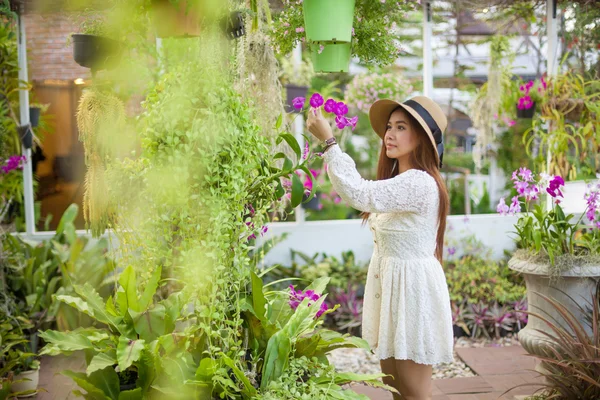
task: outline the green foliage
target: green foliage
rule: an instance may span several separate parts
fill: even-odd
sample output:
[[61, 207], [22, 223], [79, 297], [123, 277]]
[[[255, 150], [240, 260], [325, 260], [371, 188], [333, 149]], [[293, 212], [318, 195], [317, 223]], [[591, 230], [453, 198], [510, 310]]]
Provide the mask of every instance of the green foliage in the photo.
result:
[[465, 300], [469, 303], [482, 303], [491, 304], [494, 300], [502, 304], [520, 300], [525, 294], [525, 287], [521, 279], [509, 270], [505, 262], [499, 263], [471, 255], [467, 255], [455, 261], [448, 263], [445, 268], [446, 279], [448, 284], [451, 300], [457, 302]]
[[[414, 10], [416, 4], [409, 2], [385, 2], [366, 0], [356, 0], [353, 25], [354, 29], [354, 34], [352, 38], [352, 55], [358, 57], [362, 63], [369, 65], [390, 65], [398, 58], [399, 50], [397, 42], [402, 38], [401, 33], [397, 28], [404, 20], [406, 12]], [[273, 27], [270, 34], [277, 53], [285, 55], [290, 53], [296, 45], [305, 39], [304, 27], [304, 16], [302, 3], [290, 1], [286, 3], [282, 11], [274, 18]], [[319, 45], [312, 45], [316, 51]]]
[[[71, 204], [62, 217], [53, 238], [39, 243], [33, 243], [19, 236], [7, 235], [2, 236], [3, 255], [0, 259], [0, 271], [4, 276], [7, 294], [13, 299], [20, 314], [28, 317], [34, 325], [33, 333], [39, 329], [47, 329], [55, 325], [61, 330], [70, 330], [90, 323], [88, 319], [83, 316], [54, 301], [53, 295], [73, 295], [73, 284], [80, 285], [87, 282], [106, 296], [110, 289], [107, 277], [114, 271], [115, 265], [106, 253], [108, 246], [106, 239], [92, 242], [87, 237], [78, 237], [75, 231], [74, 221], [79, 207]], [[34, 344], [34, 352], [38, 347]]]
[[366, 280], [367, 270], [367, 265], [356, 262], [354, 254], [352, 251], [343, 252], [341, 260], [333, 256], [329, 256], [324, 253], [316, 253], [311, 257], [299, 251], [291, 250], [292, 265], [288, 266], [279, 266], [269, 270], [265, 278], [269, 282], [282, 280], [278, 286], [282, 289], [291, 283], [284, 281], [299, 280], [310, 282], [317, 279], [327, 277], [329, 278], [329, 283], [327, 289], [328, 293], [336, 289], [345, 289], [349, 286], [360, 284], [364, 284]]
[[598, 357], [598, 346], [600, 342], [600, 284], [587, 301], [589, 307], [577, 304], [574, 299], [568, 300], [577, 305], [575, 313], [588, 316], [589, 320], [584, 322], [580, 320], [579, 315], [574, 315], [567, 306], [541, 293], [537, 293], [544, 301], [550, 305], [556, 318], [547, 313], [535, 310], [529, 313], [545, 322], [547, 329], [535, 330], [545, 338], [543, 349], [544, 356], [534, 355], [540, 362], [543, 370], [541, 374], [545, 378], [543, 388], [550, 394], [550, 398], [574, 399], [579, 398], [597, 398], [600, 394], [600, 384], [598, 380], [600, 373], [600, 361]]

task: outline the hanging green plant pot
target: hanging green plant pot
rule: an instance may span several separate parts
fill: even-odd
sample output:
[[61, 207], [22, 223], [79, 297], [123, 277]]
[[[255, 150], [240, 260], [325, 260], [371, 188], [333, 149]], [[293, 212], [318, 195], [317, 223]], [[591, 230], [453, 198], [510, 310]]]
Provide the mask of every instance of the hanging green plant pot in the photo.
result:
[[351, 42], [352, 34], [352, 27], [354, 16], [355, 0], [303, 0], [303, 7], [306, 37], [308, 41], [326, 43], [347, 43]]
[[121, 57], [123, 47], [120, 42], [101, 36], [85, 34], [72, 34], [73, 48], [73, 57], [76, 63], [83, 67], [95, 70], [111, 69], [117, 65]]
[[349, 68], [351, 53], [351, 43], [345, 43], [343, 44], [332, 44], [324, 45], [324, 47], [320, 54], [318, 48], [313, 48], [313, 63], [315, 72], [348, 72]]

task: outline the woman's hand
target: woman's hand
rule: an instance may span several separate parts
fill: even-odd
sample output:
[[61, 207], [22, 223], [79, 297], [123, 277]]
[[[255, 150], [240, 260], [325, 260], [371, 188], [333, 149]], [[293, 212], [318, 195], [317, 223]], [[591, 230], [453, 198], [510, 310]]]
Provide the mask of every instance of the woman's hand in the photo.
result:
[[322, 142], [334, 136], [330, 125], [325, 119], [322, 115], [320, 107], [316, 109], [311, 107], [308, 112], [308, 116], [306, 124], [308, 129], [316, 138]]

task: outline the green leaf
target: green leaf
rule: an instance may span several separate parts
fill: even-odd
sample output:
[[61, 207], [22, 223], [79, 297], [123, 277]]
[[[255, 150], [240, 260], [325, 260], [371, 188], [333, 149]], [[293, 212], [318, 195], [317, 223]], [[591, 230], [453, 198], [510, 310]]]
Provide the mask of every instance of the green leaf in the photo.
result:
[[137, 297], [137, 283], [135, 271], [130, 264], [121, 274], [119, 278], [119, 283], [123, 289], [125, 293], [127, 304], [127, 309], [131, 309], [139, 313], [140, 309]]
[[87, 368], [86, 372], [88, 376], [94, 372], [117, 364], [116, 353], [112, 350], [106, 353], [99, 353], [94, 356], [91, 360]]
[[317, 293], [322, 295], [325, 291], [329, 283], [330, 279], [329, 277], [322, 277], [313, 281], [305, 290], [312, 290]]
[[92, 373], [89, 377], [84, 373], [78, 373], [67, 370], [60, 372], [64, 375], [74, 380], [80, 387], [88, 392], [86, 398], [96, 400], [118, 400], [119, 388], [119, 380], [117, 375], [113, 368], [105, 368], [105, 369]]
[[303, 184], [300, 179], [296, 174], [292, 174], [292, 185], [291, 206], [294, 208], [298, 206], [301, 202], [304, 194], [304, 188]]
[[235, 364], [228, 356], [221, 352], [221, 356], [226, 365], [230, 367], [234, 373], [238, 381], [243, 384], [242, 395], [246, 398], [251, 398], [249, 399], [255, 398], [258, 394], [257, 390], [253, 387], [251, 382], [245, 375]]
[[279, 152], [274, 155], [273, 159], [283, 159], [287, 156], [282, 152]]
[[541, 238], [541, 233], [539, 230], [535, 230], [533, 233], [533, 237], [535, 245], [536, 251], [537, 252], [539, 252], [541, 248], [541, 242], [542, 236]]
[[291, 171], [293, 167], [293, 162], [287, 157], [285, 157], [283, 166], [282, 167], [282, 171]]
[[145, 342], [141, 339], [135, 340], [131, 340], [125, 337], [121, 336], [117, 347], [117, 357], [119, 368], [122, 372], [123, 371], [130, 367], [135, 361], [139, 360], [142, 353], [145, 347]]
[[275, 127], [276, 130], [280, 129], [282, 125], [283, 121], [283, 115], [284, 114], [280, 113], [276, 122]]
[[83, 286], [74, 285], [74, 289], [79, 296], [84, 300], [92, 311], [93, 317], [100, 322], [110, 325], [119, 330], [123, 334], [128, 334], [127, 330], [120, 324], [122, 320], [120, 317], [115, 317], [111, 315], [106, 311], [106, 307], [104, 302], [100, 295], [96, 291], [89, 283], [85, 283], [85, 285]]
[[281, 182], [282, 181], [277, 180], [277, 185], [275, 195], [277, 199], [278, 199], [282, 198], [285, 194], [285, 190], [282, 185]]
[[270, 338], [266, 349], [263, 367], [263, 373], [261, 381], [261, 389], [265, 390], [271, 381], [277, 380], [284, 372], [286, 370], [289, 363], [289, 357], [292, 347], [290, 338], [284, 331], [279, 331]]
[[56, 229], [56, 234], [59, 235], [64, 232], [66, 226], [70, 224], [72, 225], [78, 213], [78, 205], [73, 203], [66, 209], [62, 216]]
[[132, 317], [136, 333], [144, 340], [149, 343], [161, 336], [165, 334], [165, 318], [166, 312], [165, 308], [162, 304], [158, 304], [152, 309], [139, 313], [132, 310], [129, 310], [131, 317]]
[[147, 283], [141, 298], [139, 302], [139, 310], [145, 310], [152, 304], [153, 296], [155, 295], [161, 275], [162, 268], [159, 265], [154, 271], [150, 279]]
[[199, 366], [195, 373], [196, 379], [205, 382], [212, 382], [212, 378], [218, 369], [218, 365], [216, 361], [211, 358], [203, 358], [200, 362]]
[[138, 387], [138, 388], [131, 390], [123, 391], [119, 393], [119, 395], [118, 400], [143, 400], [142, 389]]
[[[38, 335], [48, 343], [52, 344], [54, 348], [58, 349], [62, 352], [69, 352], [87, 349], [91, 349], [94, 347], [91, 341], [86, 337], [84, 335], [73, 332], [66, 332], [52, 331], [48, 331], [42, 332]], [[41, 352], [40, 354], [50, 354], [49, 351], [52, 347], [46, 349], [47, 345]]]
[[292, 149], [298, 158], [299, 160], [301, 156], [301, 151], [300, 146], [298, 142], [295, 137], [288, 133], [282, 133], [280, 136], [285, 140]]
[[253, 272], [251, 273], [252, 285], [252, 290], [253, 308], [256, 316], [262, 321], [266, 321], [266, 306], [267, 302], [263, 292], [263, 283], [261, 279]]

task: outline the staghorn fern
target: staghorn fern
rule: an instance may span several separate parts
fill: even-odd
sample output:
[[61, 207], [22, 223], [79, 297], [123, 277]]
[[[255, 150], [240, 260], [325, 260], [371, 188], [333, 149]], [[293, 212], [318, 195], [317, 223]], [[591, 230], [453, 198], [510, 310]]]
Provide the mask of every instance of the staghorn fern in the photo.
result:
[[125, 114], [124, 106], [120, 99], [110, 93], [101, 91], [96, 88], [93, 88], [84, 92], [80, 100], [77, 112], [77, 124], [79, 131], [79, 139], [83, 143], [85, 151], [85, 158], [87, 169], [85, 179], [85, 189], [83, 205], [85, 221], [95, 238], [102, 235], [110, 222], [112, 213], [110, 204], [108, 187], [105, 176], [106, 162], [115, 156], [118, 152], [120, 142], [119, 138], [123, 133]]

